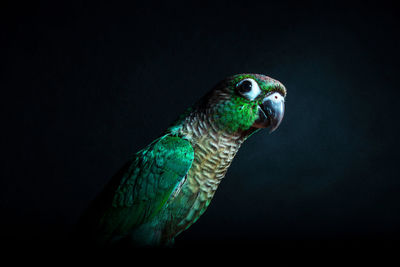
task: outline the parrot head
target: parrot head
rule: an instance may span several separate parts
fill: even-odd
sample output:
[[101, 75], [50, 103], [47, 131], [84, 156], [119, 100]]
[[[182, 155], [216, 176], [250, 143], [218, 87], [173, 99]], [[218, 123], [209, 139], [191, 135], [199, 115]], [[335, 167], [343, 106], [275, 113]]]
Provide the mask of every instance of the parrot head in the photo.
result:
[[201, 102], [201, 106], [217, 125], [218, 127], [231, 132], [246, 131], [250, 129], [266, 128], [270, 126], [270, 132], [274, 131], [280, 124], [284, 115], [284, 102], [286, 95], [286, 89], [280, 82], [264, 75], [258, 74], [239, 74], [227, 78], [217, 84], [215, 88], [206, 95]]

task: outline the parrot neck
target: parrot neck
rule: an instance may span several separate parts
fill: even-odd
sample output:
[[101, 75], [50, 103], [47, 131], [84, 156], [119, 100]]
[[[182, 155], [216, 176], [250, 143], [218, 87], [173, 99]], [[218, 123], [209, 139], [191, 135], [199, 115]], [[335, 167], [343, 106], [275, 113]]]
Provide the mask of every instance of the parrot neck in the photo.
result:
[[208, 197], [211, 197], [222, 179], [241, 145], [249, 136], [258, 129], [253, 128], [243, 131], [230, 132], [226, 129], [221, 128], [213, 121], [211, 116], [204, 112], [193, 112], [183, 120], [179, 127], [176, 128], [176, 134], [190, 141], [193, 147], [195, 157], [191, 169], [188, 174], [189, 183], [193, 192], [199, 189], [207, 191]]
[[242, 130], [232, 131], [228, 128], [221, 127], [218, 123], [214, 121], [212, 116], [211, 116], [205, 112], [192, 112], [184, 119], [178, 123], [173, 126], [167, 131], [175, 135], [181, 136], [188, 140], [192, 142], [198, 142], [200, 139], [209, 138], [213, 139], [215, 141], [229, 141], [242, 143], [244, 141], [254, 133], [258, 131], [259, 129], [252, 127], [246, 130]]

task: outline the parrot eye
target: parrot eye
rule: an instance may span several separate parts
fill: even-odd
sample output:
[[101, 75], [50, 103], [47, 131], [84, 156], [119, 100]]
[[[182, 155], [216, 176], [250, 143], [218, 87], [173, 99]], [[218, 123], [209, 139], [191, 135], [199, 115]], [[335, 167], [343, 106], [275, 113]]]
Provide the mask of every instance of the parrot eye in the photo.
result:
[[248, 78], [241, 81], [236, 85], [238, 91], [241, 95], [250, 100], [254, 100], [260, 93], [261, 91], [257, 83], [257, 82], [252, 79]]
[[250, 91], [251, 91], [252, 87], [252, 83], [248, 80], [246, 80], [242, 82], [240, 86], [240, 92], [242, 93], [246, 93]]

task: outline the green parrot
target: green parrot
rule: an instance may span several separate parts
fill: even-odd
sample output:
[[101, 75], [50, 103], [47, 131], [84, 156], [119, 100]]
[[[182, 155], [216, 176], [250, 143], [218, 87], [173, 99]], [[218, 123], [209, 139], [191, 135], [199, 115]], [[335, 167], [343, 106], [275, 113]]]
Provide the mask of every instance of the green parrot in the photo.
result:
[[284, 100], [286, 96], [286, 89], [280, 82], [262, 74], [239, 74], [224, 79], [173, 123], [162, 135], [132, 157], [121, 169], [92, 203], [82, 217], [78, 226], [80, 238], [103, 247], [115, 244], [127, 244], [135, 246], [169, 246], [174, 243], [174, 238], [193, 224], [205, 212], [218, 186], [242, 143], [258, 129], [270, 127], [270, 132], [274, 131], [282, 121], [284, 113]]

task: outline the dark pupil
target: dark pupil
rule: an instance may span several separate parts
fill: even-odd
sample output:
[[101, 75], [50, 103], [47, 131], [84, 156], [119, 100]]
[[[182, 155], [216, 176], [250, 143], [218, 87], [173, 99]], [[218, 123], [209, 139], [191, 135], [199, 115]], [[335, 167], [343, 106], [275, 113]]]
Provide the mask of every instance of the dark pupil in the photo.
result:
[[243, 81], [241, 85], [240, 91], [243, 93], [245, 93], [251, 91], [252, 87], [252, 83], [251, 82], [246, 80], [247, 81]]

